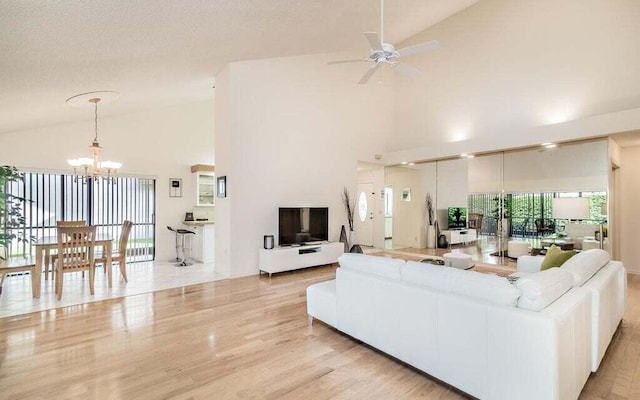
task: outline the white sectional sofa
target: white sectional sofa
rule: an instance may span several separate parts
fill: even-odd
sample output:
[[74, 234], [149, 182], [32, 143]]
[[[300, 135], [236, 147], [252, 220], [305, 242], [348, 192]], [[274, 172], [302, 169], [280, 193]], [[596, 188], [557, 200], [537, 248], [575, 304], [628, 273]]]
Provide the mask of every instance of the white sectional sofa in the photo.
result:
[[[514, 284], [499, 276], [415, 262], [356, 254], [344, 254], [340, 258], [335, 280], [311, 286], [307, 289], [307, 305], [310, 318], [316, 318], [473, 396], [482, 399], [577, 399], [594, 365], [593, 335], [598, 335], [596, 357], [600, 360], [621, 318], [620, 309], [624, 310], [626, 280], [622, 264], [609, 261], [582, 284], [577, 284], [570, 272], [557, 268], [541, 272], [521, 271], [522, 277]], [[594, 331], [596, 324], [602, 333]]]

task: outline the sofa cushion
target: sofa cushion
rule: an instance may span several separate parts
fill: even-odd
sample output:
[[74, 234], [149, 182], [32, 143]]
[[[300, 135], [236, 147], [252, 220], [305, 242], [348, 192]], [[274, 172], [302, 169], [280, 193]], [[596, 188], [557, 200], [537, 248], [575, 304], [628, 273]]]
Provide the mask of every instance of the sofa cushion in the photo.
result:
[[338, 258], [338, 260], [340, 267], [350, 270], [379, 276], [385, 278], [401, 281], [400, 267], [405, 264], [404, 260], [354, 253], [345, 253]]
[[541, 266], [541, 270], [544, 270], [555, 267], [560, 267], [568, 260], [576, 254], [575, 250], [562, 251], [558, 246], [552, 245], [547, 251], [547, 252]]
[[404, 282], [416, 285], [430, 288], [446, 292], [450, 292], [453, 285], [453, 278], [456, 274], [456, 272], [464, 272], [454, 268], [412, 261], [408, 261], [405, 265], [401, 267], [401, 277]]
[[573, 278], [573, 286], [581, 286], [593, 276], [599, 270], [610, 261], [610, 256], [607, 251], [600, 249], [591, 249], [582, 252], [574, 256], [563, 264], [562, 269], [571, 274]]
[[497, 275], [482, 273], [474, 271], [456, 270], [459, 272], [453, 276], [453, 283], [451, 288], [451, 292], [456, 294], [481, 300], [494, 304], [510, 306], [516, 306], [521, 293], [521, 290], [516, 287], [503, 277]]
[[526, 275], [521, 277], [515, 282], [515, 286], [521, 290], [521, 295], [518, 301], [518, 307], [533, 311], [539, 311], [543, 309], [553, 302], [573, 287], [573, 276], [562, 268], [551, 268], [542, 271]]

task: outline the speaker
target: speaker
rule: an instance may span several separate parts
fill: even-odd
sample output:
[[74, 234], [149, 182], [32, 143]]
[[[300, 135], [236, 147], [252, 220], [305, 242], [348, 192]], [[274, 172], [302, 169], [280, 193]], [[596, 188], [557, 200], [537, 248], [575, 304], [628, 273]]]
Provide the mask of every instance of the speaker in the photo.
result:
[[272, 235], [265, 235], [264, 238], [264, 249], [273, 249], [274, 247], [274, 236]]

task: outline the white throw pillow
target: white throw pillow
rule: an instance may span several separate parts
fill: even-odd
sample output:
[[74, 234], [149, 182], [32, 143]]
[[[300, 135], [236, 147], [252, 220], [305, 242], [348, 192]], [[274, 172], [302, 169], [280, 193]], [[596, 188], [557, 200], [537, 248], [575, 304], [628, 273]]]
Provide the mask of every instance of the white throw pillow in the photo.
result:
[[400, 267], [405, 264], [404, 260], [390, 258], [386, 257], [372, 256], [356, 253], [345, 253], [338, 258], [339, 265], [342, 268], [358, 272], [371, 274], [399, 281], [401, 278], [400, 271]]
[[533, 311], [539, 311], [545, 308], [573, 287], [573, 276], [562, 268], [552, 268], [542, 271], [521, 277], [515, 282], [515, 286], [521, 290], [521, 295], [518, 301], [518, 307]]
[[605, 265], [610, 261], [610, 256], [607, 251], [600, 249], [592, 249], [583, 251], [575, 255], [565, 262], [560, 268], [565, 271], [570, 273], [573, 278], [573, 286], [576, 287], [581, 286]]

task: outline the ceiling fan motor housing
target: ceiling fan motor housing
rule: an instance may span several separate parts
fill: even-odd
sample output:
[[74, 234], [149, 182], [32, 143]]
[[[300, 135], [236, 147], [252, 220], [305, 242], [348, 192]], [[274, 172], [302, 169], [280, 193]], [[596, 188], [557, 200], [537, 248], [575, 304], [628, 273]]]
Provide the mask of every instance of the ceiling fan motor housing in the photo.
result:
[[398, 57], [397, 51], [396, 53], [395, 48], [392, 44], [384, 43], [383, 42], [382, 47], [383, 51], [372, 51], [369, 57], [372, 60], [378, 62], [384, 62], [388, 61], [393, 58]]

